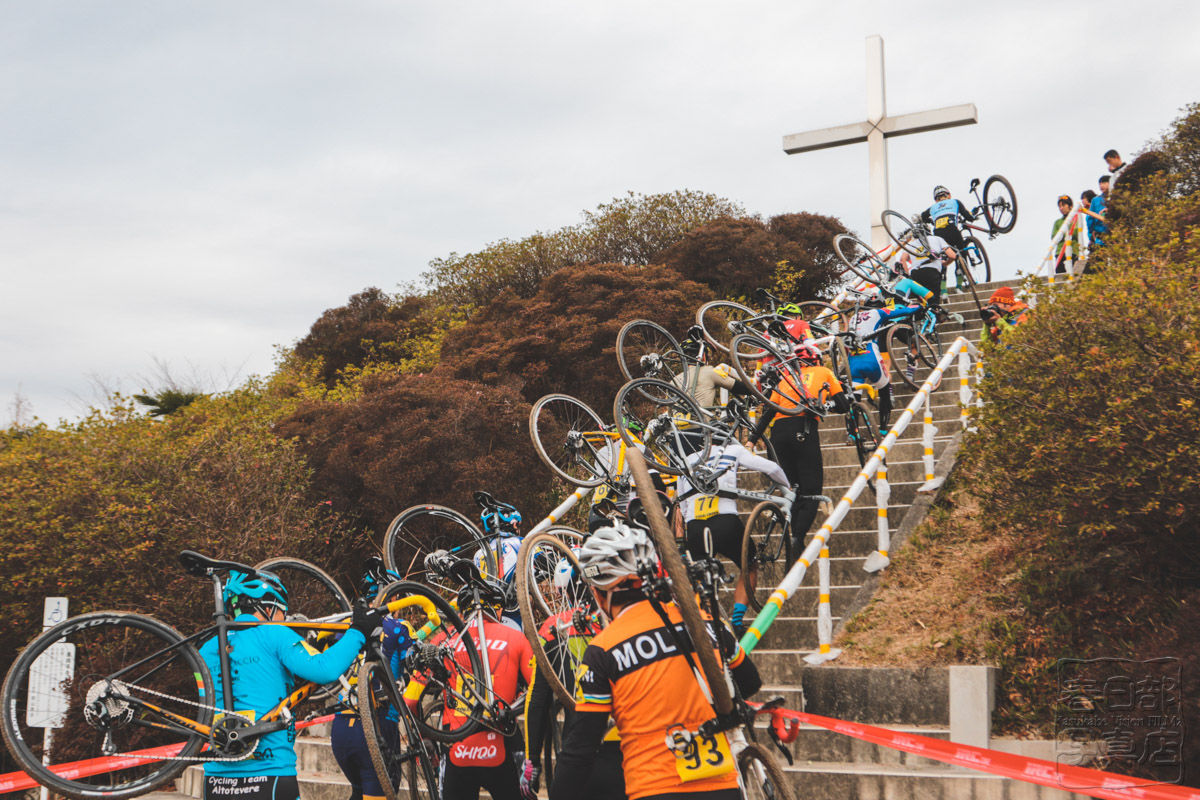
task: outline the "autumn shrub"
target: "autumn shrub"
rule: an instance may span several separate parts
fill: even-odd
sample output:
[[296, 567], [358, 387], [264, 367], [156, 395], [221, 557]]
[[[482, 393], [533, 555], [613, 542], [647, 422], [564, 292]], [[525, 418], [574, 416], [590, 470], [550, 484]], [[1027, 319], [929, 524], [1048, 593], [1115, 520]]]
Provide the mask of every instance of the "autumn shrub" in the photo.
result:
[[345, 305], [326, 310], [285, 357], [282, 368], [303, 371], [306, 365], [311, 365], [313, 380], [329, 389], [375, 367], [390, 365], [401, 371], [412, 372], [429, 369], [436, 365], [441, 342], [446, 332], [461, 322], [464, 315], [430, 297], [411, 294], [390, 295], [373, 286], [350, 297]]
[[271, 426], [281, 408], [251, 385], [227, 396], [200, 399], [159, 421], [136, 413], [133, 404], [118, 398], [113, 405], [67, 427], [11, 429], [0, 435], [0, 570], [0, 606], [5, 610], [5, 625], [0, 628], [0, 668], [40, 629], [43, 596], [68, 596], [72, 613], [111, 608], [145, 612], [189, 632], [211, 618], [211, 588], [183, 572], [176, 559], [183, 548], [252, 564], [276, 555], [301, 556], [343, 572], [356, 544], [350, 529], [326, 508], [315, 506], [307, 493], [308, 470], [292, 444], [274, 435]]
[[747, 297], [758, 287], [773, 288], [789, 300], [809, 300], [826, 294], [837, 282], [841, 268], [832, 247], [833, 236], [845, 230], [836, 219], [808, 214], [790, 214], [773, 218], [768, 224], [751, 217], [718, 219], [693, 230], [659, 256], [661, 261], [680, 272], [685, 277], [705, 284], [722, 297]]
[[602, 263], [647, 264], [690, 231], [714, 219], [745, 214], [740, 205], [708, 193], [686, 190], [642, 196], [631, 192], [583, 214], [583, 222], [551, 232], [540, 232], [518, 240], [502, 239], [476, 252], [464, 254], [453, 253], [430, 262], [430, 269], [422, 275], [431, 295], [443, 302], [464, 306], [485, 306], [506, 290], [524, 299], [538, 292], [543, 280], [565, 266]]
[[616, 337], [622, 325], [632, 319], [651, 319], [681, 338], [693, 321], [696, 309], [714, 295], [702, 285], [684, 279], [675, 270], [662, 266], [632, 266], [609, 264], [566, 268], [545, 279], [534, 297], [522, 298], [508, 291], [477, 312], [468, 323], [448, 334], [443, 346], [441, 369], [457, 378], [508, 386], [529, 403], [549, 392], [565, 392], [586, 401], [605, 418], [610, 417], [612, 400], [623, 381], [616, 358]]
[[550, 473], [535, 456], [526, 426], [531, 405], [510, 389], [437, 375], [378, 374], [364, 380], [360, 397], [349, 401], [308, 401], [276, 426], [278, 437], [293, 442], [314, 470], [309, 498], [365, 525], [380, 545], [388, 522], [402, 510], [417, 503], [438, 503], [472, 514], [471, 492], [482, 488], [518, 506], [530, 520], [549, 510]]
[[[1032, 317], [987, 353], [988, 377], [981, 388], [987, 403], [974, 414], [978, 430], [965, 445], [963, 469], [992, 526], [1023, 532], [1009, 591], [1021, 614], [996, 623], [992, 659], [1002, 664], [1014, 701], [999, 704], [1001, 718], [1045, 723], [1054, 685], [1053, 666], [1060, 656], [1171, 655], [1196, 664], [1200, 617], [1190, 610], [1200, 595], [1200, 449], [1195, 444], [1200, 398], [1200, 192], [1192, 190], [1189, 175], [1171, 166], [1157, 174], [1148, 168], [1121, 197], [1123, 213], [1113, 226], [1109, 244], [1095, 255], [1098, 272], [1071, 288], [1041, 295]], [[1168, 135], [1161, 151], [1175, 154], [1167, 164], [1194, 164]], [[1188, 132], [1199, 112], [1195, 106], [1175, 125]]]

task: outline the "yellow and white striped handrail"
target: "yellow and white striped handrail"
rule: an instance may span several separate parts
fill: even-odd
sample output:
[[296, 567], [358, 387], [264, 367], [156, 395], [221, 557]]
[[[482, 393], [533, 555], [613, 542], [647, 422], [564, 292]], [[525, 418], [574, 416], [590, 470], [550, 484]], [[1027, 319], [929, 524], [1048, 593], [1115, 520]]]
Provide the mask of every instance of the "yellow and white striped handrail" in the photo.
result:
[[[742, 647], [748, 652], [752, 651], [778, 615], [784, 603], [795, 593], [814, 560], [819, 561], [818, 651], [804, 658], [808, 663], [818, 664], [835, 658], [841, 652], [832, 648], [832, 617], [830, 608], [829, 557], [828, 542], [832, 533], [844, 520], [852, 505], [867, 486], [873, 472], [878, 477], [887, 454], [940, 383], [944, 372], [958, 359], [960, 382], [960, 399], [965, 403], [971, 403], [969, 380], [971, 357], [978, 359], [979, 353], [976, 347], [961, 335], [950, 346], [856, 478], [768, 600], [741, 640]], [[926, 416], [926, 426], [932, 426], [932, 417]], [[964, 415], [962, 420], [965, 427], [968, 418]]]

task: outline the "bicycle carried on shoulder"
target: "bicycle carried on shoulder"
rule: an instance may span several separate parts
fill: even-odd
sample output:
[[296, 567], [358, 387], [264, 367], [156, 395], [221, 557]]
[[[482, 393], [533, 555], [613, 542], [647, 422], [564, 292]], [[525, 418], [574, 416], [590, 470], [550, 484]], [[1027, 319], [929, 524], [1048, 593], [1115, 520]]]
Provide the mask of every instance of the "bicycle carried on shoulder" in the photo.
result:
[[[73, 617], [42, 633], [26, 646], [8, 672], [3, 685], [3, 737], [14, 757], [36, 781], [57, 792], [76, 798], [123, 798], [136, 796], [166, 784], [192, 763], [243, 760], [253, 755], [261, 737], [293, 726], [300, 703], [326, 687], [302, 681], [275, 707], [257, 718], [234, 708], [228, 640], [231, 632], [263, 625], [289, 626], [318, 646], [350, 628], [344, 612], [320, 620], [232, 621], [222, 598], [222, 576], [231, 573], [256, 574], [254, 568], [235, 562], [217, 560], [186, 550], [179, 557], [186, 572], [213, 582], [215, 623], [187, 636], [148, 615], [115, 611], [99, 611]], [[425, 638], [460, 638], [463, 627], [456, 613], [436, 592], [415, 583], [396, 587], [386, 607], [390, 613], [419, 608]], [[381, 695], [399, 714], [411, 745], [425, 736], [444, 739], [458, 736], [406, 715], [395, 677], [377, 642], [368, 636], [364, 659], [382, 676]], [[213, 678], [196, 644], [216, 637], [222, 693], [216, 697]], [[49, 755], [43, 750], [41, 724], [56, 723], [56, 745]], [[451, 694], [464, 675], [446, 673], [429, 677]], [[467, 645], [468, 672], [479, 672], [479, 654]], [[406, 762], [420, 756], [402, 744]]]

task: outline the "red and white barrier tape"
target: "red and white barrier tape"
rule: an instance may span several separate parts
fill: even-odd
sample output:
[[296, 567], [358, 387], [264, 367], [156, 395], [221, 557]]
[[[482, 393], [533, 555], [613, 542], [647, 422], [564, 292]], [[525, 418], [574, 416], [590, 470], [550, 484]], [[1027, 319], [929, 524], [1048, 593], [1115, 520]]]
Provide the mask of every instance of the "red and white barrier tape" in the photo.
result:
[[[146, 764], [150, 761], [168, 758], [183, 748], [183, 742], [133, 752], [120, 756], [102, 757], [50, 766], [51, 771], [67, 779], [86, 777], [104, 772]], [[38, 786], [37, 782], [22, 771], [0, 775], [0, 794], [26, 790]], [[295, 727], [300, 729], [331, 721], [334, 715], [330, 714], [325, 716], [297, 723]]]
[[991, 750], [908, 733], [901, 733], [860, 723], [848, 722], [807, 713], [777, 709], [769, 712], [774, 716], [811, 724], [859, 739], [924, 757], [1004, 777], [1038, 784], [1057, 789], [1109, 800], [1200, 800], [1200, 789], [1171, 784], [1151, 784], [1139, 779], [1108, 772], [1061, 764], [1045, 760]]

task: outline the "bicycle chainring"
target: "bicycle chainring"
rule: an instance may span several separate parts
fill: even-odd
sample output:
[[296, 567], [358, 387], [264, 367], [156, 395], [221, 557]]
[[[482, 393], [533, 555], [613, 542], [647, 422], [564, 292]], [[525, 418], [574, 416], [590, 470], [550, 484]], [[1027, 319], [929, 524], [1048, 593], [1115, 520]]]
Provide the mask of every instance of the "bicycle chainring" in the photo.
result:
[[240, 731], [245, 728], [250, 727], [252, 723], [245, 717], [235, 713], [227, 713], [220, 717], [212, 726], [210, 737], [210, 745], [215, 753], [224, 756], [238, 757], [244, 755], [257, 745], [256, 739], [246, 739], [241, 736]]

